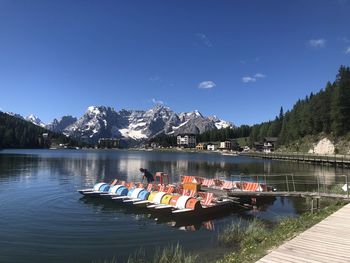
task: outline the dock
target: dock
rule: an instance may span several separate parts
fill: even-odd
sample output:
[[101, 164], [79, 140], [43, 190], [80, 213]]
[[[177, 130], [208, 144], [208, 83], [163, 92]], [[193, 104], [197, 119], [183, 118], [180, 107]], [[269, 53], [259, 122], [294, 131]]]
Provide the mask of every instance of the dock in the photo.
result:
[[247, 152], [245, 153], [240, 153], [240, 155], [245, 156], [256, 158], [270, 159], [279, 160], [283, 160], [300, 162], [313, 163], [328, 165], [350, 167], [350, 155], [341, 155], [337, 154], [331, 155], [320, 154], [308, 153], [287, 153], [273, 152], [269, 153], [259, 152]]
[[280, 246], [256, 262], [263, 263], [287, 262], [292, 263], [300, 262], [321, 263], [350, 262], [350, 203], [312, 227], [293, 239]]
[[289, 192], [285, 191], [281, 192], [260, 192], [240, 191], [230, 191], [226, 194], [230, 197], [250, 196], [251, 197], [273, 197], [271, 196], [278, 197], [300, 197], [304, 198], [308, 197], [315, 198], [322, 198], [320, 197], [329, 198], [343, 200], [350, 201], [350, 199], [349, 195], [345, 194], [326, 193], [320, 192], [299, 192], [295, 191], [295, 192], [291, 191]]

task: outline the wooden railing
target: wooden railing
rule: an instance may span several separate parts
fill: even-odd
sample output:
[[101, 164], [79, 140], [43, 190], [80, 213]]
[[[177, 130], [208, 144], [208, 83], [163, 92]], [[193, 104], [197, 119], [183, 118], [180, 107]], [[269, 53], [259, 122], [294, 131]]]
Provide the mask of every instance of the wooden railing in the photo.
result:
[[[276, 195], [278, 196], [280, 192], [282, 195], [288, 193], [292, 194], [301, 195], [304, 193], [309, 195], [316, 194], [324, 196], [349, 198], [349, 186], [350, 186], [349, 175], [336, 175], [336, 177], [332, 183], [330, 183], [328, 178], [321, 174], [308, 176], [306, 175], [299, 175], [290, 173], [292, 174], [270, 174], [248, 175], [231, 175], [232, 181], [236, 181], [241, 183], [246, 181], [255, 182], [269, 186], [266, 188], [264, 188], [264, 193], [272, 190], [277, 191]], [[348, 185], [348, 187], [346, 190], [346, 185]]]
[[331, 155], [322, 154], [306, 153], [286, 153], [274, 152], [270, 153], [256, 152], [249, 152], [245, 153], [241, 153], [241, 155], [258, 158], [275, 159], [283, 160], [300, 161], [305, 162], [322, 163], [326, 163], [336, 165], [350, 165], [350, 155], [341, 155], [337, 154]]

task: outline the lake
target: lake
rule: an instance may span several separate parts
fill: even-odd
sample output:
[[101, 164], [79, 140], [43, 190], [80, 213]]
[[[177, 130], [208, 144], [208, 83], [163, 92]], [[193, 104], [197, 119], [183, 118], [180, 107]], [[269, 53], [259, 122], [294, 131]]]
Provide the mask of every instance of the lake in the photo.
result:
[[317, 181], [325, 183], [322, 187], [331, 187], [344, 181], [342, 175], [350, 171], [345, 170], [306, 164], [228, 156], [218, 154], [171, 152], [159, 152], [103, 150], [1, 150], [0, 155], [0, 198], [1, 202], [0, 231], [0, 262], [98, 262], [115, 257], [122, 262], [141, 247], [151, 256], [155, 249], [178, 243], [188, 251], [199, 253], [203, 259], [212, 260], [226, 252], [217, 242], [218, 232], [231, 222], [239, 220], [248, 220], [253, 217], [258, 217], [272, 224], [285, 216], [297, 216], [308, 208], [304, 200], [293, 198], [277, 198], [260, 209], [235, 211], [214, 220], [176, 223], [177, 222], [159, 222], [148, 215], [131, 208], [127, 208], [109, 201], [87, 200], [78, 193], [77, 189], [89, 187], [99, 181], [109, 182], [116, 178], [129, 181], [140, 181], [139, 167], [143, 167], [153, 172], [162, 171], [169, 173], [172, 181], [177, 182], [180, 175], [197, 175], [202, 177], [227, 179], [252, 178], [270, 183], [281, 189], [295, 187], [299, 189], [315, 189]]

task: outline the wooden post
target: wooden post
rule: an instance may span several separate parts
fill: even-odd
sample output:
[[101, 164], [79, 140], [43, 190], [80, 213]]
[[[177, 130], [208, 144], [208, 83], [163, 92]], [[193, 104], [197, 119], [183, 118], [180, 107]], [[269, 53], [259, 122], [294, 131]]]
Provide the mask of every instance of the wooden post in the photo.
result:
[[318, 189], [318, 193], [320, 193], [320, 184], [319, 175], [317, 175], [317, 179]]
[[288, 179], [288, 175], [286, 175], [286, 180], [287, 192], [289, 192], [289, 188]]
[[320, 210], [321, 206], [320, 208], [321, 204], [321, 197], [319, 197], [318, 200], [318, 210]]
[[345, 178], [346, 182], [347, 194], [347, 198], [349, 198], [349, 191], [348, 180], [348, 176], [346, 173]]
[[294, 193], [296, 191], [294, 178], [294, 174], [292, 174], [292, 178]]
[[311, 197], [311, 214], [313, 214], [314, 204], [314, 199], [315, 198]]
[[242, 179], [242, 175], [240, 173], [240, 184], [241, 192], [243, 190]]

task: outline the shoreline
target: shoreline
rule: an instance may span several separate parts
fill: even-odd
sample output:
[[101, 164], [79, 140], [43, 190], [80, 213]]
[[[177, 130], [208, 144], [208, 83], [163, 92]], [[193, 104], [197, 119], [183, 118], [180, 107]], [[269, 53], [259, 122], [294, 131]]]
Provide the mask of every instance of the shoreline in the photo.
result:
[[298, 236], [332, 215], [344, 207], [349, 202], [338, 202], [332, 202], [317, 213], [305, 212], [307, 213], [302, 214], [297, 218], [285, 218], [275, 227], [271, 231], [267, 231], [261, 236], [256, 237], [253, 232], [246, 237], [240, 245], [240, 249], [229, 253], [215, 263], [228, 263], [232, 262], [237, 263], [242, 263], [257, 262], [265, 256], [284, 244]]

